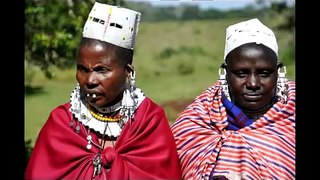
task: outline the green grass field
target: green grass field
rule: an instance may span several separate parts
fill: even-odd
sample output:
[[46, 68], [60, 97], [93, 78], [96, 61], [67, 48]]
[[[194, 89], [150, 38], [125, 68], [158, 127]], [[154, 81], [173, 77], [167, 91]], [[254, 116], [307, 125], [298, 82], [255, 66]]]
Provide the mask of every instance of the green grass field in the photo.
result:
[[[134, 58], [134, 65], [137, 73], [136, 80], [137, 86], [141, 88], [145, 93], [149, 97], [159, 104], [174, 100], [192, 99], [209, 86], [214, 83], [218, 76], [218, 68], [223, 61], [223, 57], [225, 36], [225, 28], [229, 25], [241, 20], [239, 19], [226, 19], [222, 20], [174, 22], [141, 23], [137, 40]], [[31, 139], [33, 144], [38, 134], [40, 129], [48, 117], [51, 110], [58, 105], [69, 100], [70, 94], [76, 83], [75, 76], [75, 70], [71, 69], [62, 71], [54, 69], [54, 79], [50, 80], [45, 79], [39, 71], [36, 71], [32, 84], [35, 87], [39, 87], [38, 92], [31, 95], [25, 96], [25, 140]], [[279, 44], [279, 55], [282, 57], [294, 35], [289, 33], [275, 31]], [[287, 66], [287, 77], [294, 80], [295, 68], [293, 59]], [[169, 121], [173, 121], [179, 112], [165, 108]]]

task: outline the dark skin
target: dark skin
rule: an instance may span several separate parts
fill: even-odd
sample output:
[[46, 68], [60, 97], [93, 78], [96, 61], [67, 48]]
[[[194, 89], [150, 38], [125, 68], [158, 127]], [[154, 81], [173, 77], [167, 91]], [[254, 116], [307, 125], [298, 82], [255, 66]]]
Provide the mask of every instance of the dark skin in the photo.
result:
[[[126, 50], [122, 51], [116, 46], [98, 40], [83, 38], [80, 44], [76, 60], [77, 65], [76, 78], [79, 84], [81, 90], [84, 94], [87, 102], [93, 107], [107, 107], [115, 104], [121, 100], [129, 77], [130, 72], [133, 71], [133, 66], [129, 63], [132, 62], [132, 54]], [[112, 147], [116, 141], [115, 139], [99, 136], [99, 143], [101, 144], [103, 139], [105, 140], [103, 148]]]
[[277, 75], [277, 70], [279, 66], [277, 63], [277, 58], [274, 52], [263, 45], [259, 45], [252, 43], [240, 46], [229, 53], [226, 59], [227, 64], [226, 68], [227, 74], [227, 80], [229, 85], [229, 89], [232, 101], [238, 106], [243, 109], [252, 111], [257, 110], [265, 107], [272, 102], [275, 95], [278, 73]]
[[[122, 98], [125, 87], [129, 77], [129, 73], [133, 70], [133, 66], [128, 63], [123, 63], [122, 59], [118, 57], [116, 52], [118, 47], [98, 40], [88, 39], [81, 43], [79, 49], [78, 54], [76, 60], [77, 66], [76, 77], [82, 91], [85, 94], [86, 100], [91, 106], [96, 106], [101, 107], [110, 106], [119, 102]], [[89, 97], [86, 95], [89, 94]]]

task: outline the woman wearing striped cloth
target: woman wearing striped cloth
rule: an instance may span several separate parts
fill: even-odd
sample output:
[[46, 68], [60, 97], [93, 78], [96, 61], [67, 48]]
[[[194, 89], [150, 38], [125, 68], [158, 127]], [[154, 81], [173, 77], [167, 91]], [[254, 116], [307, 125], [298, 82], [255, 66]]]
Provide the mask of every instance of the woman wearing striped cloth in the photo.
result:
[[228, 179], [233, 180], [252, 179], [256, 180], [267, 179], [273, 179], [290, 180], [295, 179], [295, 82], [289, 80], [285, 77], [286, 69], [278, 59], [278, 47], [276, 37], [271, 30], [255, 18], [232, 25], [226, 29], [225, 62], [219, 70], [220, 79], [200, 94], [178, 117], [172, 126], [172, 130], [174, 134], [183, 175], [183, 179]]

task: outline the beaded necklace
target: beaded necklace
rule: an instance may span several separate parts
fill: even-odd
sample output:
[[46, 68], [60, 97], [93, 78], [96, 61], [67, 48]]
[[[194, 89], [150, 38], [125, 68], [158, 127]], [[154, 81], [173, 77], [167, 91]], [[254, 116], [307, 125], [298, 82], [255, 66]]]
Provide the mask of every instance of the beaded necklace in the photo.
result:
[[[86, 134], [87, 145], [86, 148], [90, 150], [92, 148], [92, 144], [99, 148], [98, 152], [93, 158], [93, 167], [94, 165], [93, 177], [102, 173], [102, 152], [105, 147], [107, 141], [111, 141], [113, 147], [117, 138], [120, 134], [125, 124], [128, 120], [133, 118], [133, 114], [145, 97], [140, 88], [136, 88], [131, 92], [124, 93], [124, 96], [122, 100], [116, 104], [112, 106], [103, 108], [91, 107], [85, 100], [84, 95], [80, 91], [80, 87], [78, 83], [77, 85], [71, 94], [70, 101], [71, 106], [69, 110], [70, 110], [71, 114], [71, 119], [70, 126], [73, 127], [75, 123], [77, 124], [75, 129], [76, 133], [80, 133], [80, 128], [81, 126]], [[101, 142], [94, 142], [90, 133], [91, 128], [96, 132], [98, 132], [101, 136]], [[134, 102], [133, 106], [128, 103], [128, 95]], [[106, 116], [107, 113], [113, 113], [109, 116]], [[75, 117], [78, 121], [74, 121]]]
[[[70, 110], [75, 118], [81, 123], [85, 126], [101, 134], [105, 134], [110, 137], [118, 137], [121, 132], [123, 127], [130, 118], [132, 118], [131, 115], [144, 99], [145, 97], [144, 93], [139, 88], [135, 88], [132, 93], [132, 98], [135, 100], [136, 104], [133, 109], [128, 108], [126, 101], [126, 98], [124, 98], [114, 106], [104, 108], [114, 111], [112, 112], [119, 112], [117, 116], [113, 117], [104, 116], [104, 111], [100, 112], [100, 109], [96, 109], [95, 107], [90, 107], [95, 109], [92, 110], [86, 106], [88, 106], [84, 96], [85, 95], [81, 93], [79, 84], [77, 84], [71, 94], [70, 99], [70, 103], [71, 105]], [[108, 123], [107, 129], [105, 133], [106, 123]], [[119, 104], [121, 104], [121, 109], [118, 108]], [[80, 126], [75, 129], [80, 130]], [[74, 124], [73, 120], [70, 124]], [[99, 113], [96, 112], [99, 111]]]
[[75, 118], [85, 126], [89, 127], [88, 128], [100, 133], [101, 135], [106, 134], [106, 136], [113, 137], [117, 137], [120, 135], [123, 126], [126, 122], [124, 118], [118, 116], [112, 117], [107, 117], [102, 115], [102, 113], [97, 114], [96, 112], [91, 109], [91, 108], [85, 100], [84, 95], [80, 93], [80, 88], [78, 84], [71, 94], [70, 100], [70, 104], [71, 104], [70, 110]]
[[122, 119], [123, 116], [119, 115], [119, 114], [120, 113], [116, 112], [112, 114], [116, 114], [118, 115], [112, 116], [114, 115], [108, 116], [104, 116], [106, 115], [96, 112], [94, 112], [93, 108], [89, 105], [87, 105], [87, 107], [92, 116], [98, 120], [106, 122], [117, 122]]

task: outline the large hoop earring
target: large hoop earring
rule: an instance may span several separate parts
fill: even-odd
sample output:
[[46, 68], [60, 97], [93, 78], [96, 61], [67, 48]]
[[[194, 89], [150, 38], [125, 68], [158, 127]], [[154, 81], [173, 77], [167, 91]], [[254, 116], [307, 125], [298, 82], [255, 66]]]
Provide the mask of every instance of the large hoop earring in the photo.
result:
[[277, 95], [279, 102], [281, 99], [285, 103], [287, 102], [288, 94], [288, 87], [286, 83], [289, 80], [286, 77], [286, 66], [282, 65], [281, 65], [278, 70], [277, 88], [277, 90], [276, 95]]
[[228, 84], [226, 78], [226, 69], [225, 71], [226, 64], [223, 63], [220, 67], [218, 71], [219, 77], [218, 81], [220, 82], [220, 86], [223, 92], [227, 98], [227, 99], [231, 101], [229, 93]]

